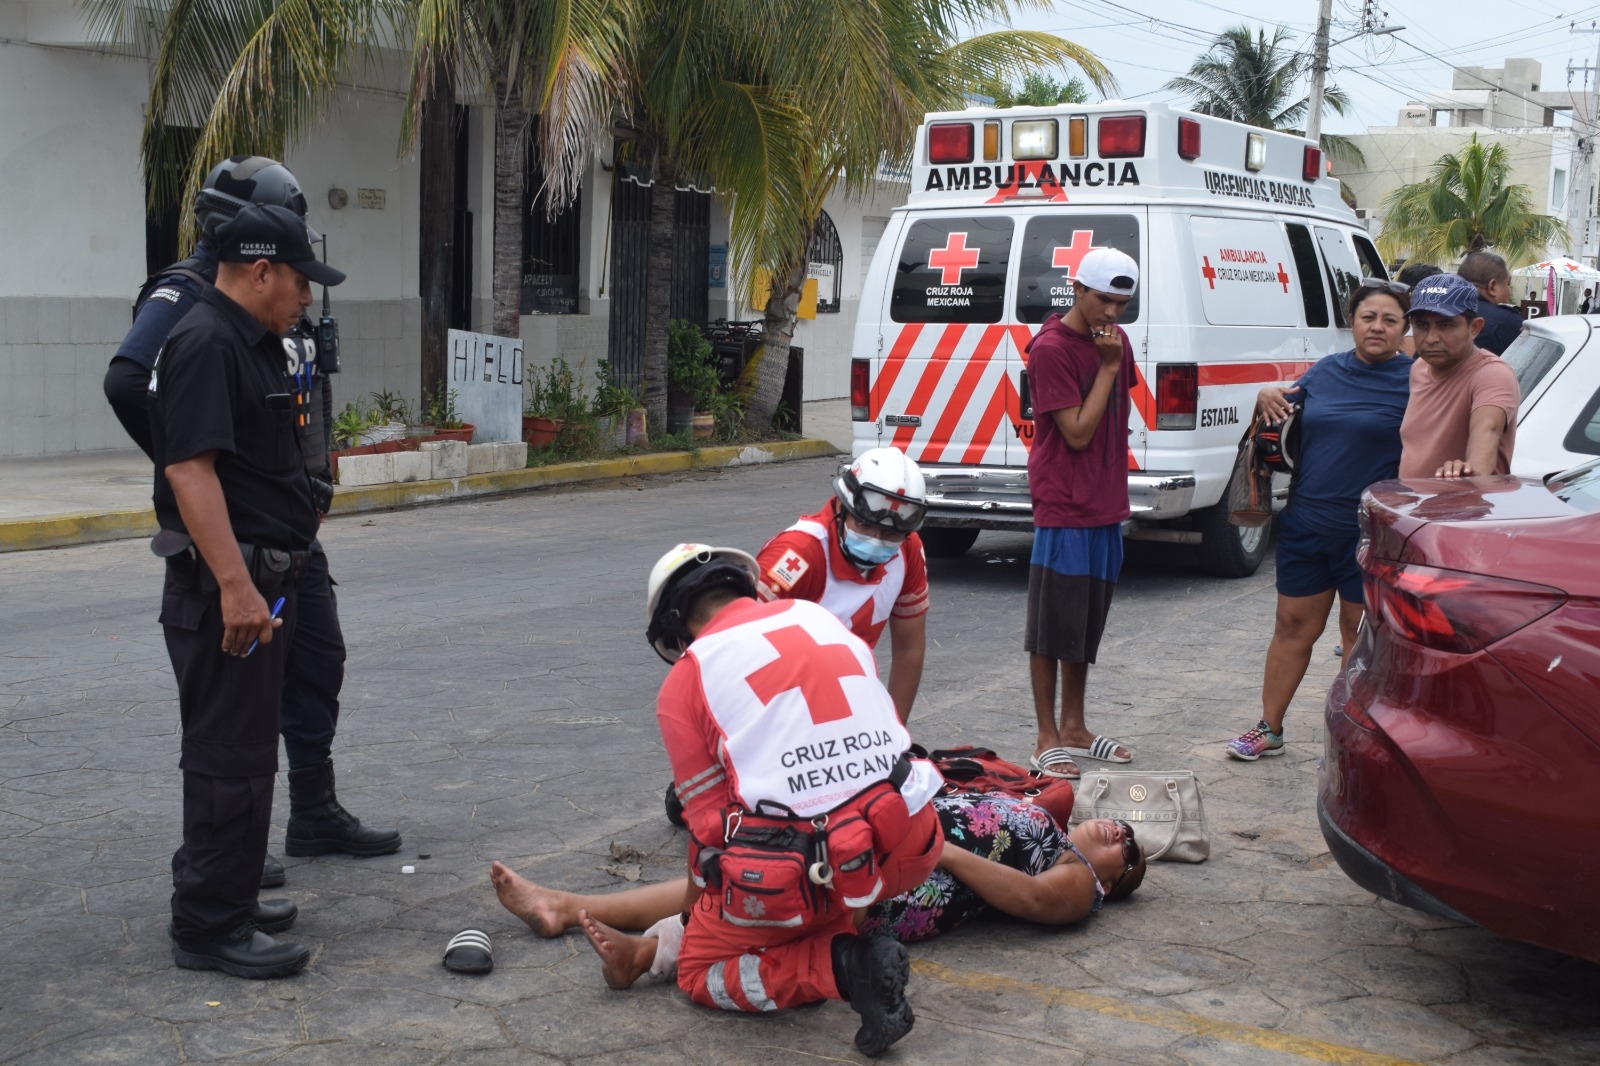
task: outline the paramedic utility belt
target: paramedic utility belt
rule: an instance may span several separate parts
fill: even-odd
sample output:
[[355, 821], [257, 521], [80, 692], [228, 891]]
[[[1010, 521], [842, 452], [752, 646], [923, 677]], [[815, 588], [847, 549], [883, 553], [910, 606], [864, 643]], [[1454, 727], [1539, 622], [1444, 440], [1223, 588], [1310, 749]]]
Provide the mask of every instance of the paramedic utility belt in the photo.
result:
[[699, 873], [709, 895], [719, 899], [722, 921], [745, 928], [796, 928], [830, 918], [839, 907], [847, 911], [870, 905], [882, 896], [885, 886], [880, 860], [908, 839], [912, 820], [898, 789], [910, 774], [910, 762], [902, 755], [888, 780], [877, 784], [830, 811], [807, 818], [797, 816], [783, 805], [764, 801], [756, 812], [733, 808], [725, 813], [723, 845], [703, 847], [699, 854]]
[[[265, 595], [297, 580], [310, 561], [311, 551], [290, 551], [242, 543], [238, 545], [246, 567], [256, 588]], [[189, 588], [197, 588], [207, 593], [219, 591], [216, 579], [188, 535], [174, 530], [162, 530], [151, 541], [151, 551], [167, 560], [170, 566], [180, 571], [180, 583]]]

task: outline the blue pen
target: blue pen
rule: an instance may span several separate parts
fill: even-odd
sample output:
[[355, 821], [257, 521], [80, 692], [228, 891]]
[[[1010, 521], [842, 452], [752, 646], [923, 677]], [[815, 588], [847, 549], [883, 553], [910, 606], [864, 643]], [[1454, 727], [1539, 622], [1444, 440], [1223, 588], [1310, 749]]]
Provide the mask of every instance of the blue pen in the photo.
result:
[[[277, 618], [286, 601], [286, 597], [279, 597], [271, 610], [270, 618], [275, 619]], [[247, 658], [258, 647], [259, 640], [253, 642], [244, 654]]]

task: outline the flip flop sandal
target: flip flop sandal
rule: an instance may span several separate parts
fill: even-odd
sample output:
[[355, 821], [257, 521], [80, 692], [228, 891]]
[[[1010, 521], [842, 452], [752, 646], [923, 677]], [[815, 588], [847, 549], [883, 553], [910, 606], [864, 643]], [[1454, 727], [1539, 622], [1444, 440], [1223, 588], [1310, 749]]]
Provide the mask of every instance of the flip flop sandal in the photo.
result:
[[1103, 735], [1097, 735], [1089, 747], [1083, 748], [1068, 746], [1062, 749], [1073, 757], [1083, 757], [1101, 761], [1121, 764], [1131, 762], [1131, 756], [1116, 756], [1116, 749], [1122, 745], [1117, 741]]
[[[1080, 779], [1081, 774], [1075, 765], [1070, 749], [1054, 747], [1030, 757], [1029, 764], [1034, 771], [1044, 776], [1057, 779], [1072, 780]], [[1070, 772], [1054, 769], [1065, 764], [1073, 764], [1074, 769]]]
[[492, 971], [493, 965], [490, 940], [486, 933], [476, 929], [466, 929], [452, 937], [443, 958], [443, 966], [455, 972], [469, 974], [486, 974]]

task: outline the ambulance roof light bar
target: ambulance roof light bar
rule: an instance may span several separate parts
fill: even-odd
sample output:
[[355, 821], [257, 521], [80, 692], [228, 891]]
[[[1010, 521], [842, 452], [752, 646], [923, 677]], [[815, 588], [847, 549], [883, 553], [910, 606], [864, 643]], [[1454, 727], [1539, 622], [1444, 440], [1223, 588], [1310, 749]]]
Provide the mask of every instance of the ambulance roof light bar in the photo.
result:
[[950, 164], [971, 163], [974, 158], [974, 132], [972, 122], [954, 122], [950, 123], [935, 123], [928, 126], [927, 135], [929, 164]]
[[1097, 124], [1097, 135], [1098, 153], [1101, 158], [1135, 158], [1144, 156], [1147, 120], [1146, 114], [1101, 117]]
[[1178, 153], [1181, 158], [1188, 161], [1193, 161], [1201, 155], [1201, 124], [1196, 118], [1180, 117], [1178, 121]]
[[1303, 152], [1302, 173], [1302, 179], [1308, 183], [1315, 183], [1321, 175], [1323, 163], [1321, 149], [1314, 145], [1306, 145]]

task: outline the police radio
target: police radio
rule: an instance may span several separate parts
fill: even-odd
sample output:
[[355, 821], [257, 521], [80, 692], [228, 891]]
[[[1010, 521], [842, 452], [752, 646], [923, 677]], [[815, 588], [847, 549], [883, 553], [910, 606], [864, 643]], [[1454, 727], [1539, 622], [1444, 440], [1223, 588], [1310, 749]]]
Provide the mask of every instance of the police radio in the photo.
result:
[[[322, 312], [315, 329], [319, 365], [323, 374], [337, 373], [341, 370], [338, 323], [331, 313], [328, 286], [324, 285], [322, 297]], [[323, 245], [324, 263], [327, 264], [327, 240], [325, 234], [322, 241]]]

